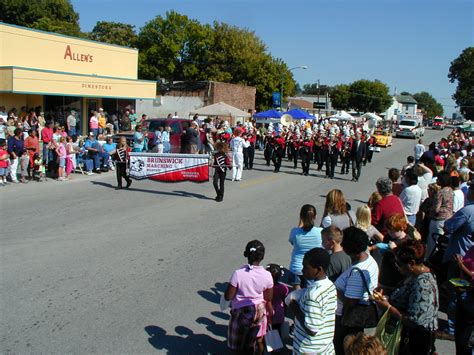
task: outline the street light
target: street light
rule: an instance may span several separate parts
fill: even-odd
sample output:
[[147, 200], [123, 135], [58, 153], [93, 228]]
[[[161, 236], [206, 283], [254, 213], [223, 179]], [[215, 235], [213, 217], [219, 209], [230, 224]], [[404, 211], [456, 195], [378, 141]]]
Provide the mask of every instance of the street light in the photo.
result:
[[[283, 89], [284, 77], [282, 72], [281, 82], [281, 86], [280, 95], [281, 93], [280, 102], [280, 111], [282, 111], [283, 92]], [[291, 71], [297, 69], [306, 69], [309, 67], [305, 65], [301, 65], [303, 66], [296, 66], [289, 69], [289, 71]]]

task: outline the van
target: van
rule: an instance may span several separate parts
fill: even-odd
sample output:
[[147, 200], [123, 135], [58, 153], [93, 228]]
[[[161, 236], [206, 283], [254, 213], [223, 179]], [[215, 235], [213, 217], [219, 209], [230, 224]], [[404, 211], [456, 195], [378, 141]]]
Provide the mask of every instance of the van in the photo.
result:
[[414, 119], [402, 119], [398, 124], [398, 126], [396, 130], [396, 137], [408, 137], [416, 139], [424, 135], [424, 129], [418, 120]]

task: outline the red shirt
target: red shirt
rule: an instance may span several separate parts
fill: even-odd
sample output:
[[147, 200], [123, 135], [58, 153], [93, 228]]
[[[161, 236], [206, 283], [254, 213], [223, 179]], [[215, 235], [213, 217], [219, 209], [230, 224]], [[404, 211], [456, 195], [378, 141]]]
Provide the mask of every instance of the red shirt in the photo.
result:
[[49, 143], [51, 141], [53, 134], [53, 129], [46, 127], [42, 129], [41, 133], [42, 137], [42, 141], [45, 143]]
[[401, 201], [398, 196], [392, 194], [382, 198], [380, 201], [376, 203], [373, 210], [371, 224], [378, 229], [381, 233], [385, 235], [387, 231], [385, 227], [385, 223], [388, 219], [390, 217], [395, 214], [399, 214], [404, 215], [403, 207]]
[[276, 138], [275, 139], [275, 144], [280, 145], [281, 148], [284, 148], [285, 146], [285, 139], [282, 137], [278, 137]]
[[7, 155], [7, 159], [5, 160], [0, 160], [0, 168], [7, 168], [8, 166], [8, 157], [9, 155], [7, 151], [1, 147], [0, 148], [0, 157], [1, 157], [6, 154]]

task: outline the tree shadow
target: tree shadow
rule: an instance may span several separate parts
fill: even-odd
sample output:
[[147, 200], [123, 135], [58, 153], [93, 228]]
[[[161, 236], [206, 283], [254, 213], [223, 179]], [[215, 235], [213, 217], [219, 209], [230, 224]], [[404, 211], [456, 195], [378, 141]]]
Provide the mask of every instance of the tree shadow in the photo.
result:
[[196, 292], [202, 297], [210, 302], [214, 303], [219, 304], [221, 296], [225, 291], [227, 283], [223, 283], [217, 282], [214, 287], [211, 287], [211, 292], [207, 290], [200, 290]]
[[187, 327], [181, 326], [176, 326], [175, 331], [178, 335], [169, 335], [165, 329], [155, 325], [150, 325], [143, 328], [149, 336], [148, 341], [156, 350], [165, 350], [167, 354], [175, 355], [188, 354], [222, 354], [227, 353], [227, 350], [225, 341], [220, 341], [204, 334], [197, 334]]
[[[152, 190], [145, 189], [141, 188], [132, 187], [123, 190], [142, 192], [168, 196], [176, 196], [190, 198], [195, 198], [203, 200], [210, 200], [214, 201], [214, 198], [209, 197], [201, 194], [194, 193], [183, 191], [175, 191], [171, 192]], [[115, 189], [115, 186], [109, 183], [98, 181], [90, 181], [92, 184]]]

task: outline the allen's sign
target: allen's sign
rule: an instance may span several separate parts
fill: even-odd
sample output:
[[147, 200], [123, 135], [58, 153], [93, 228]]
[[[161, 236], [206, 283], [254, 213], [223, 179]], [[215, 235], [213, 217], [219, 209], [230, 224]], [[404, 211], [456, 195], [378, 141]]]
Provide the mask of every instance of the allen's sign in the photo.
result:
[[90, 54], [84, 54], [73, 52], [70, 45], [67, 45], [66, 48], [64, 55], [64, 59], [66, 60], [67, 59], [75, 61], [86, 62], [92, 63], [93, 61], [93, 56]]

